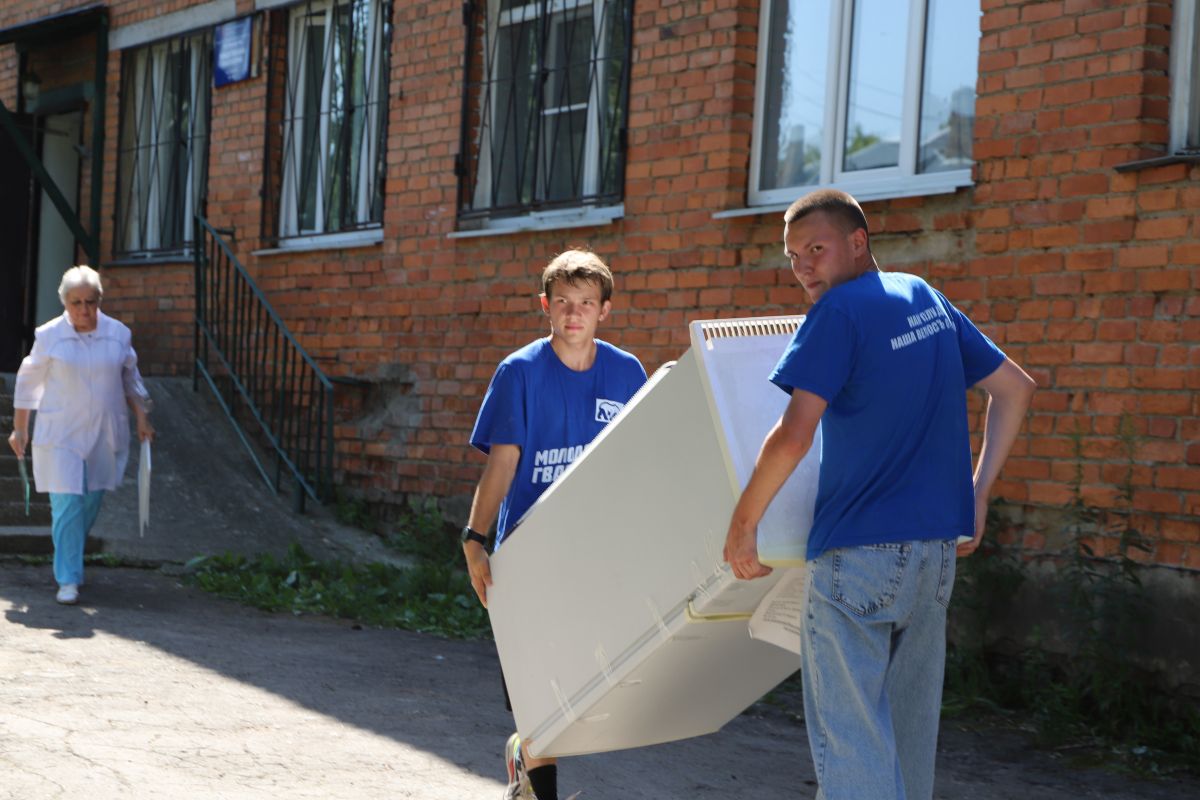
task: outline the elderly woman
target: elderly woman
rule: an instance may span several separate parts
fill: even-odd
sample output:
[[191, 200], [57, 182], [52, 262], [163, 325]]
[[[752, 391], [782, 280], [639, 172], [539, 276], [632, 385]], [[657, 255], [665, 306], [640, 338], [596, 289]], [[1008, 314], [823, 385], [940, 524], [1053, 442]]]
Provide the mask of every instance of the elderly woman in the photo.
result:
[[36, 490], [50, 493], [57, 602], [71, 605], [78, 601], [78, 588], [83, 582], [83, 556], [86, 537], [98, 514], [104, 491], [116, 489], [127, 465], [130, 435], [127, 405], [136, 414], [138, 437], [143, 440], [153, 439], [154, 431], [147, 418], [151, 403], [139, 373], [128, 327], [98, 310], [104, 292], [98, 272], [87, 266], [74, 266], [65, 272], [58, 291], [66, 313], [37, 328], [32, 350], [19, 367], [14, 394], [14, 428], [8, 443], [21, 459], [27, 447], [30, 410], [37, 410], [32, 447]]

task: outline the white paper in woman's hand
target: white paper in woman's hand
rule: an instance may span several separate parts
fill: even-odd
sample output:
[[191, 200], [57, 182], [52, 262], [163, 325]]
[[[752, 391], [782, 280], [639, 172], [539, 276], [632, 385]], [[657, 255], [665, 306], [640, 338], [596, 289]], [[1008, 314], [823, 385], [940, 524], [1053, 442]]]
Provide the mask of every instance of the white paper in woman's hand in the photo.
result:
[[149, 521], [150, 488], [151, 468], [151, 448], [149, 440], [142, 440], [139, 458], [138, 482], [139, 520], [139, 535], [143, 536]]

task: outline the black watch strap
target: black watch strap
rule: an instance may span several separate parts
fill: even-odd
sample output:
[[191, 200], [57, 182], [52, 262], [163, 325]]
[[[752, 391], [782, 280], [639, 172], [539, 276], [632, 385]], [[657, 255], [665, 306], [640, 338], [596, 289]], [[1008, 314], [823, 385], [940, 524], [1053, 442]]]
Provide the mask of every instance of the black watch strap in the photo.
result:
[[468, 525], [463, 527], [461, 534], [461, 542], [464, 544], [469, 541], [474, 541], [478, 543], [486, 549], [488, 545], [488, 541], [487, 536], [476, 531]]

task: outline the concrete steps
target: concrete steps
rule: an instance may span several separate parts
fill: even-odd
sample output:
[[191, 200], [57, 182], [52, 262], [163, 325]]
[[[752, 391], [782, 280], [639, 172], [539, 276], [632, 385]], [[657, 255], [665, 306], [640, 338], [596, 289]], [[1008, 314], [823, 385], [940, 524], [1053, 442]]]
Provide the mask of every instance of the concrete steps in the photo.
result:
[[[198, 555], [230, 552], [248, 555], [262, 553], [282, 556], [296, 542], [314, 557], [366, 563], [373, 561], [407, 563], [374, 534], [340, 524], [329, 509], [310, 502], [307, 515], [293, 514], [289, 497], [280, 497], [267, 488], [246, 456], [245, 449], [206, 388], [194, 393], [188, 378], [146, 378], [146, 382], [156, 406], [152, 420], [158, 433], [154, 446], [154, 472], [149, 526], [142, 532], [138, 519], [137, 472], [138, 448], [131, 438], [130, 465], [120, 485], [106, 496], [99, 517], [88, 538], [88, 551], [143, 564], [181, 564]], [[0, 552], [47, 555], [51, 552], [48, 504], [43, 528], [29, 523], [18, 488], [5, 503], [18, 503], [19, 516], [6, 505], [0, 529]], [[17, 466], [6, 441], [12, 423], [0, 430], [0, 477], [16, 478]], [[12, 373], [0, 375], [0, 404], [0, 415], [11, 415]], [[47, 496], [34, 494], [30, 499], [46, 503]]]
[[[0, 525], [0, 556], [39, 556], [52, 557], [54, 551], [50, 525], [42, 527], [34, 526], [12, 526]], [[105, 539], [90, 534], [85, 541], [84, 555], [100, 554], [108, 550]]]
[[[0, 526], [49, 526], [51, 522], [51, 509], [46, 495], [39, 495], [35, 492], [31, 492], [29, 511], [27, 516], [19, 479], [0, 479]], [[6, 483], [15, 483], [16, 487], [6, 490]]]
[[[31, 485], [29, 515], [25, 511], [24, 492], [17, 459], [8, 447], [7, 438], [12, 429], [13, 400], [4, 379], [0, 378], [0, 554], [50, 555], [53, 551], [50, 535], [51, 511], [48, 495], [38, 493]], [[94, 551], [103, 544], [97, 541], [89, 548]], [[31, 471], [32, 467], [27, 455], [26, 468]]]

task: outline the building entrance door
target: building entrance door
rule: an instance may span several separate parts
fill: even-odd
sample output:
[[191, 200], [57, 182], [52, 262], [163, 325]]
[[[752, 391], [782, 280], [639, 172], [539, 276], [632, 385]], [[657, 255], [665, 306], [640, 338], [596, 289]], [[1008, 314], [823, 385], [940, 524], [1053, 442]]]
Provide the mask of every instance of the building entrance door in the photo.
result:
[[[47, 195], [39, 191], [36, 246], [33, 263], [36, 267], [34, 278], [35, 286], [31, 289], [34, 325], [39, 325], [62, 313], [63, 308], [57, 292], [63, 272], [78, 262], [75, 236]], [[44, 166], [72, 209], [78, 212], [82, 111], [74, 111], [41, 118], [41, 156]]]
[[[4, 190], [0, 192], [0, 372], [14, 372], [32, 342], [33, 280], [31, 254], [34, 183], [30, 168], [5, 130], [0, 127], [0, 174], [3, 178]], [[13, 115], [21, 132], [33, 132], [33, 118], [29, 115]]]

